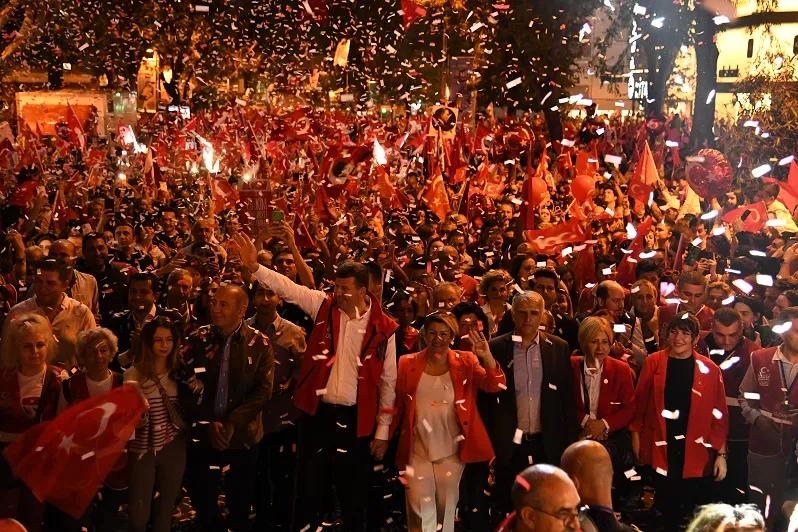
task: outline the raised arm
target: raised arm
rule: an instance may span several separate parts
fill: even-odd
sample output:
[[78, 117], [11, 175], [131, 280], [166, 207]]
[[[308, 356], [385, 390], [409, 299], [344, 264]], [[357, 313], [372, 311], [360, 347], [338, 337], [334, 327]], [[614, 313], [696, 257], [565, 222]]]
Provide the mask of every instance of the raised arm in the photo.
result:
[[257, 251], [251, 239], [242, 233], [236, 233], [232, 238], [239, 247], [243, 264], [251, 271], [258, 281], [266, 285], [281, 298], [297, 305], [314, 320], [326, 297], [325, 293], [317, 290], [313, 290], [295, 283], [284, 276], [260, 265], [257, 261]]

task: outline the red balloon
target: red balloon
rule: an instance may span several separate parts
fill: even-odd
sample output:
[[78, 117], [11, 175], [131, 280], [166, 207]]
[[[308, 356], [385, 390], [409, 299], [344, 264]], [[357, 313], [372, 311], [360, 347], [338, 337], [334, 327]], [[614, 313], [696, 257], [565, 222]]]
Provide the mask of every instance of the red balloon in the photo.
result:
[[536, 177], [532, 177], [530, 182], [532, 187], [531, 194], [531, 198], [534, 205], [539, 205], [549, 198], [549, 194], [548, 187], [545, 181], [542, 178], [534, 176]]
[[595, 188], [595, 179], [588, 175], [583, 174], [577, 176], [572, 182], [570, 187], [573, 197], [578, 201], [580, 205], [589, 199], [593, 195]]
[[716, 150], [704, 148], [700, 150], [693, 156], [688, 158], [686, 169], [687, 180], [692, 189], [705, 200], [710, 200], [721, 196], [731, 187], [733, 174], [730, 164], [722, 153]]

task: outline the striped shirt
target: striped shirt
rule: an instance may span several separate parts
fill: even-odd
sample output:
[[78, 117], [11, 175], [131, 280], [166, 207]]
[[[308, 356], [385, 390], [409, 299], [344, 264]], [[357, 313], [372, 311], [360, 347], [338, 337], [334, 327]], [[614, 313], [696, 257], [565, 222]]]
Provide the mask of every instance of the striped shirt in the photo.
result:
[[[150, 451], [156, 452], [161, 450], [165, 445], [172, 441], [175, 435], [175, 428], [170, 421], [167, 408], [163, 401], [161, 394], [155, 382], [144, 376], [133, 366], [124, 372], [124, 381], [135, 381], [139, 383], [141, 390], [149, 404], [149, 408], [143, 415], [141, 420], [134, 433], [134, 437], [129, 444], [129, 452], [137, 454], [144, 454]], [[164, 388], [173, 404], [177, 402], [177, 383], [166, 373], [159, 375], [161, 384]]]

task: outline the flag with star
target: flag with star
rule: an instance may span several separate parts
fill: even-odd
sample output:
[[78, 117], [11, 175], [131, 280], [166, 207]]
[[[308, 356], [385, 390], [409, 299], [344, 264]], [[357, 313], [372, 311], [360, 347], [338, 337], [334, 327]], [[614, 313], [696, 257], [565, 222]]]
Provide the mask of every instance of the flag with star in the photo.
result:
[[103, 394], [85, 400], [67, 409], [53, 420], [34, 425], [2, 452], [14, 475], [22, 480], [39, 500], [53, 505], [77, 519], [82, 516], [118, 459], [134, 431], [145, 409], [144, 398], [136, 384], [127, 384]]

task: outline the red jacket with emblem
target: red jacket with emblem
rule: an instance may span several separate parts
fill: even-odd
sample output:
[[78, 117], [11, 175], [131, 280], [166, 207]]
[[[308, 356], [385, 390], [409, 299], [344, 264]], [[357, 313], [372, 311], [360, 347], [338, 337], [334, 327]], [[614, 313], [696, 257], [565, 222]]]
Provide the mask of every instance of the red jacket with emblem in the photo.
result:
[[[798, 432], [792, 422], [790, 412], [784, 408], [786, 386], [782, 382], [780, 362], [772, 360], [777, 348], [773, 347], [754, 351], [751, 355], [751, 369], [757, 384], [756, 392], [760, 395], [758, 399], [745, 398], [753, 408], [759, 408], [760, 412], [775, 422], [780, 429], [781, 439], [776, 439], [764, 433], [754, 425], [750, 428], [749, 452], [765, 456], [773, 456], [781, 453], [785, 456], [791, 456], [793, 449], [795, 438]], [[788, 399], [791, 410], [798, 407], [798, 386], [791, 386]]]
[[[710, 455], [706, 444], [718, 452], [726, 441], [728, 430], [728, 414], [721, 370], [709, 359], [694, 351], [695, 365], [691, 403], [685, 440], [685, 452], [683, 478], [704, 477], [705, 468], [709, 465]], [[655, 444], [667, 440], [666, 421], [662, 414], [665, 409], [664, 395], [669, 357], [667, 349], [650, 355], [646, 360], [638, 382], [635, 394], [636, 410], [629, 429], [640, 434], [640, 460], [656, 469], [667, 471], [667, 446]], [[715, 410], [721, 414], [716, 418]]]
[[[627, 363], [606, 356], [603, 365], [597, 413], [597, 418], [605, 420], [609, 426], [609, 432], [612, 433], [620, 429], [627, 428], [635, 412], [633, 371]], [[571, 356], [578, 420], [581, 424], [587, 414], [584, 401], [585, 389], [583, 383], [582, 362], [584, 358], [580, 356]]]
[[[341, 312], [334, 303], [334, 295], [328, 294], [317, 314], [312, 334], [307, 343], [307, 350], [303, 356], [293, 400], [295, 406], [300, 410], [311, 415], [315, 415], [321, 398], [318, 391], [326, 388], [336, 350], [336, 343], [340, 337], [339, 332]], [[385, 359], [387, 346], [398, 326], [393, 320], [383, 313], [380, 307], [373, 303], [377, 300], [371, 296], [372, 305], [363, 343], [361, 348], [357, 394], [358, 419], [357, 436], [364, 437], [374, 434], [379, 410], [379, 385]]]
[[[460, 442], [459, 451], [460, 460], [465, 463], [488, 461], [494, 457], [494, 452], [487, 432], [476, 406], [477, 390], [494, 393], [506, 387], [506, 378], [501, 368], [489, 369], [482, 367], [478, 359], [473, 353], [465, 351], [456, 351], [449, 349], [447, 358], [455, 399], [454, 407], [464, 439]], [[392, 434], [401, 422], [401, 429], [396, 461], [396, 466], [403, 470], [409, 464], [411, 451], [414, 447], [416, 402], [415, 397], [427, 358], [427, 349], [420, 352], [400, 357], [399, 362], [396, 391], [396, 412], [391, 429]]]

